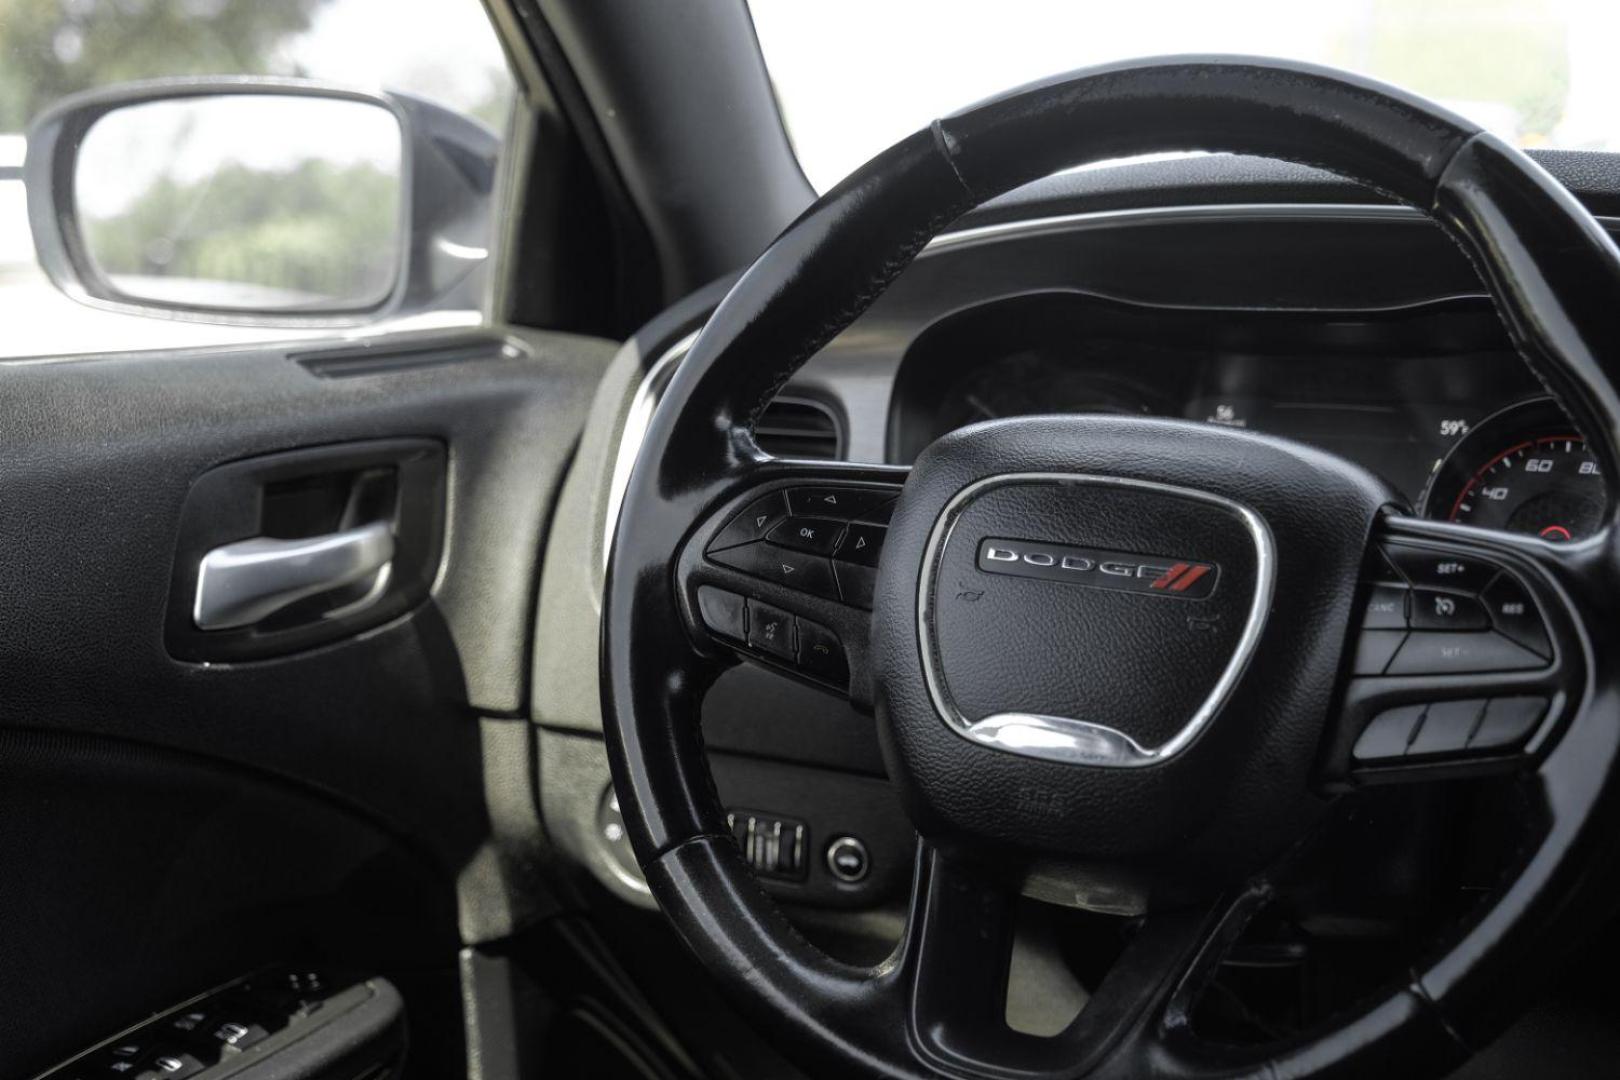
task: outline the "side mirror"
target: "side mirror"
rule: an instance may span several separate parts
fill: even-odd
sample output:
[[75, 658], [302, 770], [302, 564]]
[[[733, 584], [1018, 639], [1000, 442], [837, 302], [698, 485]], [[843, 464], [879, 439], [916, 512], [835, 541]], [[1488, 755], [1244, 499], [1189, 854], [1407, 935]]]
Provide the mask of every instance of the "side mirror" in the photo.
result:
[[398, 94], [368, 94], [298, 81], [246, 78], [214, 80], [162, 80], [109, 87], [63, 99], [32, 123], [24, 171], [35, 250], [45, 271], [62, 291], [88, 304], [121, 311], [218, 322], [295, 326], [340, 326], [448, 306], [479, 307], [500, 139], [483, 125], [425, 101]]

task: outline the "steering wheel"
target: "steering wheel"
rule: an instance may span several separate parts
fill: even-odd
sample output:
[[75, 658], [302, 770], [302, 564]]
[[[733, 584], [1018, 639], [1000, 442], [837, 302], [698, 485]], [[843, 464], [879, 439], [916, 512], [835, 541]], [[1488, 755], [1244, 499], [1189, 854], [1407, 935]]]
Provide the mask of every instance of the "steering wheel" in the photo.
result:
[[[879, 155], [814, 204], [745, 273], [711, 318], [657, 406], [631, 477], [610, 557], [602, 637], [604, 714], [613, 775], [631, 841], [652, 892], [682, 938], [747, 1010], [805, 1061], [838, 1075], [1045, 1077], [1283, 1077], [1440, 1072], [1483, 1043], [1525, 1002], [1515, 992], [1608, 908], [1596, 876], [1614, 857], [1613, 807], [1620, 740], [1620, 575], [1612, 520], [1594, 538], [1566, 544], [1410, 518], [1393, 490], [1359, 466], [1316, 448], [1233, 428], [1145, 418], [1057, 416], [983, 422], [940, 439], [910, 469], [771, 459], [750, 429], [788, 377], [872, 302], [939, 229], [984, 199], [1069, 166], [1150, 152], [1210, 149], [1275, 157], [1335, 171], [1426, 213], [1470, 256], [1523, 358], [1569, 409], [1607, 476], [1620, 475], [1620, 253], [1592, 217], [1535, 163], [1475, 125], [1409, 93], [1331, 69], [1247, 57], [1176, 57], [1099, 67], [1030, 85], [934, 123]], [[1206, 1042], [1189, 1022], [1190, 1003], [1289, 861], [1363, 782], [1428, 784], [1475, 773], [1510, 773], [1530, 835], [1500, 887], [1381, 993], [1308, 1035], [1256, 1050]], [[713, 789], [697, 719], [705, 687], [740, 654], [799, 669], [874, 712], [890, 776], [920, 837], [908, 927], [894, 956], [870, 970], [834, 961], [798, 935], [746, 868]], [[1140, 928], [1076, 1020], [1051, 1039], [1017, 1033], [1002, 1022], [1012, 903], [1035, 880], [1079, 906], [1140, 915]], [[766, 536], [788, 515], [813, 518], [862, 550], [777, 564]], [[1492, 627], [1447, 629], [1443, 596]]]

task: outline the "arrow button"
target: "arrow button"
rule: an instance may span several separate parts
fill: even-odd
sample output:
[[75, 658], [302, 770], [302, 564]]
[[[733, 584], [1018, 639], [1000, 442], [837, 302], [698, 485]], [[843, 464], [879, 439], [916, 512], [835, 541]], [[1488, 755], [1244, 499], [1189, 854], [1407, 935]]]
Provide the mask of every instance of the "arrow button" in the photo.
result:
[[795, 590], [838, 600], [839, 594], [830, 561], [825, 557], [790, 550], [768, 542], [759, 542], [709, 553], [708, 558], [712, 561], [735, 569], [754, 577], [775, 582]]
[[783, 493], [778, 491], [754, 500], [741, 513], [737, 514], [709, 544], [707, 549], [710, 553], [763, 539], [776, 523], [786, 515], [787, 509]]
[[879, 561], [887, 530], [884, 526], [868, 523], [858, 522], [848, 526], [833, 557], [841, 562], [867, 567], [876, 567]]

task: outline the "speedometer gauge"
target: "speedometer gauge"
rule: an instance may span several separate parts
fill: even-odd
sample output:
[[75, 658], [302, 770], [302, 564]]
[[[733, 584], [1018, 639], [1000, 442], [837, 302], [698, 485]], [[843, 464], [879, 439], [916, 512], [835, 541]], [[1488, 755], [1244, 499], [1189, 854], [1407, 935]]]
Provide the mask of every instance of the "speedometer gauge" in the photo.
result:
[[1590, 535], [1600, 526], [1607, 501], [1607, 491], [1597, 462], [1584, 440], [1554, 401], [1543, 398], [1509, 407], [1487, 418], [1456, 444], [1435, 470], [1424, 500], [1424, 515], [1433, 519], [1536, 535], [1552, 543], [1564, 542]]

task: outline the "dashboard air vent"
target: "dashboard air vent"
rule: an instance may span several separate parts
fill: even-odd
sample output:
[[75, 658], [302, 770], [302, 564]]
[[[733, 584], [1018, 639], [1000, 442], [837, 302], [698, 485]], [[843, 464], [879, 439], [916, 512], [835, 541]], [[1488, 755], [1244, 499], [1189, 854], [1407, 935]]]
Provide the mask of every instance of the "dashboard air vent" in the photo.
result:
[[802, 398], [779, 397], [766, 408], [755, 427], [755, 437], [761, 448], [776, 457], [836, 460], [842, 457], [843, 443], [839, 421], [832, 409], [819, 402]]

